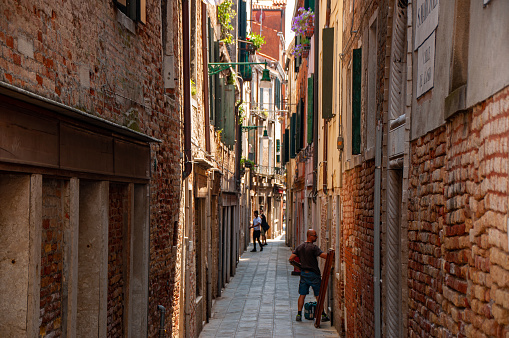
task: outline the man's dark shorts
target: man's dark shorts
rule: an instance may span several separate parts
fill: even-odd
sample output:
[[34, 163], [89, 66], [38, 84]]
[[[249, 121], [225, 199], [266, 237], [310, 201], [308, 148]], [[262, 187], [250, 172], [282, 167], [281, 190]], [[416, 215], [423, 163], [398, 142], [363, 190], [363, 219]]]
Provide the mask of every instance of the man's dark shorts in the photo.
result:
[[253, 239], [259, 239], [260, 237], [260, 235], [261, 231], [259, 230], [254, 230], [253, 233]]
[[299, 295], [305, 295], [309, 294], [309, 287], [313, 288], [314, 294], [317, 298], [318, 297], [320, 289], [321, 281], [321, 276], [320, 276], [313, 272], [309, 271], [301, 271], [299, 287]]

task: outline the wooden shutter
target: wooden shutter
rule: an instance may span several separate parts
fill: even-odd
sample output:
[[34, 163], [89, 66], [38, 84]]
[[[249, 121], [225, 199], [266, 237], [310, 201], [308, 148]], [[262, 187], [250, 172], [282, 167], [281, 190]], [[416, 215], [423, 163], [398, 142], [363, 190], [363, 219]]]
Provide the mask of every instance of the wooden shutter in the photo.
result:
[[295, 158], [296, 154], [296, 127], [295, 129], [296, 123], [296, 115], [297, 114], [293, 113], [291, 118], [290, 135], [290, 157], [291, 159]]
[[352, 89], [352, 155], [360, 154], [361, 150], [361, 83], [362, 61], [362, 53], [361, 48], [353, 50]]
[[303, 127], [301, 123], [302, 110], [301, 109], [302, 107], [301, 102], [300, 100], [297, 106], [296, 120], [295, 125], [295, 144], [296, 144], [295, 148], [295, 152], [298, 153], [302, 148], [302, 131]]
[[218, 81], [216, 83], [216, 105], [215, 114], [216, 112], [215, 121], [215, 126], [216, 130], [220, 130], [223, 129], [223, 122], [224, 100], [224, 81], [222, 78], [218, 77]]
[[223, 115], [223, 128], [222, 139], [224, 144], [228, 146], [233, 146], [235, 143], [235, 85], [226, 85], [224, 94]]
[[314, 118], [313, 109], [314, 99], [313, 94], [314, 76], [312, 73], [311, 75], [308, 79], [308, 93], [307, 97], [308, 101], [307, 108], [307, 143], [310, 144], [313, 142], [313, 116]]
[[290, 132], [289, 128], [287, 128], [285, 129], [284, 138], [283, 148], [284, 152], [284, 163], [286, 163], [289, 161], [290, 157]]
[[137, 3], [137, 7], [138, 18], [137, 18], [140, 22], [145, 24], [146, 22], [146, 0], [138, 0]]
[[322, 80], [322, 119], [329, 119], [333, 117], [333, 107], [332, 103], [333, 99], [333, 77], [334, 73], [333, 71], [334, 61], [334, 28], [325, 28], [322, 35], [323, 51]]
[[[211, 76], [210, 88], [211, 94], [210, 104], [211, 108], [210, 113], [210, 123], [216, 127], [216, 123], [217, 113], [220, 109], [220, 91], [219, 84], [221, 79], [218, 74]], [[211, 39], [210, 43], [213, 48], [213, 52], [211, 56], [211, 62], [218, 62], [219, 58], [219, 42], [214, 41], [214, 35], [213, 30], [211, 25], [210, 35]]]

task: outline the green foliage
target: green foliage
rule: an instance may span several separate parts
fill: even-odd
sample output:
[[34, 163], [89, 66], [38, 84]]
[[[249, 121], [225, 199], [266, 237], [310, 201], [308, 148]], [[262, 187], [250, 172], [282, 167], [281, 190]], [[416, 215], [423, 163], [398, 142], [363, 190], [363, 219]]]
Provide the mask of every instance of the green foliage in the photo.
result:
[[227, 79], [227, 84], [230, 85], [234, 85], [235, 83], [235, 78], [232, 71], [228, 76]]
[[195, 83], [192, 79], [191, 81], [191, 92], [192, 96], [196, 96], [197, 92], [197, 88]]
[[[243, 105], [241, 104], [238, 109], [239, 122], [239, 126], [240, 124], [241, 126], [246, 118], [245, 109]], [[241, 103], [239, 102], [241, 101], [237, 101], [237, 104]]]
[[245, 158], [246, 157], [242, 157], [240, 162], [241, 166], [245, 167], [249, 167], [251, 168], [255, 166], [255, 163], [254, 162], [250, 160]]
[[230, 44], [234, 43], [233, 35], [231, 33], [234, 28], [231, 24], [231, 20], [236, 16], [236, 12], [232, 8], [233, 4], [232, 0], [226, 0], [217, 7], [218, 11], [218, 20], [221, 27], [221, 40], [226, 43]]
[[261, 35], [258, 34], [254, 32], [250, 32], [247, 37], [247, 40], [251, 42], [257, 51], [263, 44], [265, 44], [266, 43], [265, 38]]

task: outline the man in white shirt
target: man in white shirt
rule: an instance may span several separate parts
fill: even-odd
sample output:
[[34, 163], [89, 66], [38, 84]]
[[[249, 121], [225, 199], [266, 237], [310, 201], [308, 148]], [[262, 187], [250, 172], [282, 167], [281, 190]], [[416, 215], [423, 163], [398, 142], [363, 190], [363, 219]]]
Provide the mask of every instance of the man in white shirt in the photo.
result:
[[248, 228], [253, 228], [253, 241], [254, 249], [250, 251], [252, 252], [256, 252], [256, 241], [257, 239], [260, 246], [260, 251], [263, 251], [263, 247], [261, 241], [260, 242], [261, 227], [261, 223], [262, 223], [261, 219], [258, 215], [258, 211], [254, 210], [254, 215], [253, 224]]

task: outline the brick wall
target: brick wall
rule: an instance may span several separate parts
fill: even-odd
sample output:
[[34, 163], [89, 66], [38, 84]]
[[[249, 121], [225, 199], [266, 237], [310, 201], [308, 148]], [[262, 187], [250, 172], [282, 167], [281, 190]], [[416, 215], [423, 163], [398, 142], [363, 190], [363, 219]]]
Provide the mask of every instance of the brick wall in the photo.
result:
[[509, 113], [509, 87], [486, 101], [474, 107], [472, 111], [454, 116], [446, 125], [412, 142], [411, 147], [411, 164], [409, 194], [409, 273], [408, 277], [409, 297], [409, 313], [408, 317], [409, 335], [415, 337], [426, 335], [436, 336], [505, 337], [509, 334], [509, 260], [506, 226], [508, 207], [507, 202]]
[[128, 261], [125, 252], [126, 248], [124, 244], [125, 238], [128, 234], [125, 230], [125, 223], [127, 219], [128, 208], [127, 189], [126, 185], [110, 184], [109, 191], [109, 199], [110, 203], [109, 210], [108, 252], [108, 306], [107, 311], [108, 315], [107, 322], [107, 327], [108, 337], [122, 337], [124, 334], [123, 328], [125, 315], [124, 310], [126, 297], [125, 296], [125, 290], [127, 274], [126, 265]]
[[63, 305], [63, 233], [65, 221], [68, 221], [69, 216], [64, 207], [64, 182], [52, 179], [44, 179], [42, 190], [43, 201], [42, 218], [41, 274], [40, 305], [40, 336], [45, 337], [57, 337], [62, 335]]
[[347, 336], [364, 337], [372, 336], [374, 331], [373, 323], [374, 319], [373, 276], [374, 272], [373, 255], [373, 247], [374, 169], [374, 161], [368, 161], [343, 174], [343, 187], [341, 191], [341, 197], [343, 208], [341, 254], [342, 252], [342, 260], [345, 264], [344, 297], [345, 306], [347, 311]]
[[[99, 3], [49, 0], [26, 3], [12, 0], [0, 1], [0, 80], [32, 92], [161, 139], [162, 143], [152, 144], [150, 198], [150, 262], [149, 285], [149, 336], [156, 336], [159, 325], [158, 303], [164, 305], [175, 319], [166, 321], [168, 335], [172, 331], [171, 326], [178, 327], [178, 289], [174, 289], [174, 283], [181, 272], [171, 249], [174, 220], [179, 220], [181, 172], [180, 163], [180, 92], [182, 77], [176, 75], [176, 88], [165, 92], [162, 74], [163, 43], [161, 39], [163, 26], [160, 0], [147, 0], [147, 24], [135, 23], [124, 17], [124, 21], [132, 24], [132, 30], [120, 22], [114, 1], [104, 1]], [[182, 57], [178, 41], [182, 35], [179, 29], [181, 5], [180, 1], [169, 4], [173, 7], [165, 37], [165, 53], [175, 55], [175, 74], [181, 74], [180, 61]]]

